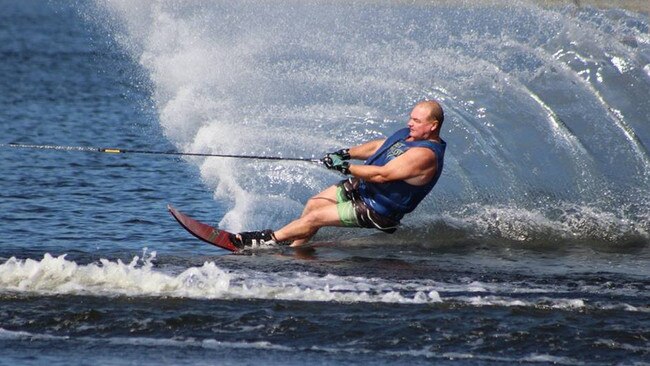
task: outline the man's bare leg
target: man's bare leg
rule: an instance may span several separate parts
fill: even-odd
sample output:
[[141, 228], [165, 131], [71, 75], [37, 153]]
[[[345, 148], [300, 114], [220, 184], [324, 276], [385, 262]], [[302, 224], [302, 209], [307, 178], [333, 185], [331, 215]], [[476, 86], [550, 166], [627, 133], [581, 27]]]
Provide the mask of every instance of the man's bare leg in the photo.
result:
[[297, 246], [302, 244], [311, 238], [321, 227], [328, 226], [341, 226], [337, 208], [335, 204], [328, 204], [312, 210], [274, 233], [275, 237], [278, 241], [284, 241], [293, 240], [292, 246]]
[[[336, 196], [337, 188], [335, 184], [309, 199], [299, 219], [293, 221], [281, 229], [274, 232], [273, 236], [276, 241], [293, 241], [291, 246], [298, 246], [307, 242], [318, 230], [321, 226], [336, 226], [340, 225], [340, 221], [338, 217], [338, 211], [336, 210], [337, 198]], [[324, 212], [316, 212], [328, 207], [334, 208], [333, 217], [330, 217], [330, 212], [322, 211]], [[237, 233], [236, 237], [241, 241], [241, 236]]]
[[[313, 197], [309, 199], [301, 215], [301, 218], [305, 216], [311, 212], [325, 206], [332, 205], [336, 205], [337, 199], [336, 194], [338, 186], [334, 185], [329, 187], [320, 193]], [[294, 240], [290, 246], [298, 246], [302, 245], [308, 241], [312, 237], [317, 233], [318, 229], [316, 229], [312, 234], [307, 237], [303, 239]], [[276, 231], [276, 238], [278, 237]]]

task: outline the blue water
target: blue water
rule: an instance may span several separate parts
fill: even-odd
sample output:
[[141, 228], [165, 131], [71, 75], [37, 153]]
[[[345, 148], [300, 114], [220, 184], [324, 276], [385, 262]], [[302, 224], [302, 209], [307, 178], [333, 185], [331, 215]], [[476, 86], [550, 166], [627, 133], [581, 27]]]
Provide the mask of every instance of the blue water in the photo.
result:
[[431, 5], [301, 2], [248, 3], [161, 1], [4, 1], [0, 7], [0, 143], [113, 147], [144, 150], [310, 157], [389, 134], [403, 125], [415, 100], [438, 98], [447, 110], [443, 136], [449, 144], [444, 174], [431, 195], [392, 236], [361, 229], [330, 229], [319, 232], [316, 252], [262, 249], [247, 255], [231, 255], [191, 238], [166, 212], [168, 202], [199, 219], [231, 230], [277, 228], [298, 215], [307, 198], [341, 178], [314, 164], [31, 149], [0, 147], [0, 364], [306, 364], [645, 364], [650, 362], [650, 21], [647, 13], [569, 5], [547, 8], [524, 2], [507, 5]]

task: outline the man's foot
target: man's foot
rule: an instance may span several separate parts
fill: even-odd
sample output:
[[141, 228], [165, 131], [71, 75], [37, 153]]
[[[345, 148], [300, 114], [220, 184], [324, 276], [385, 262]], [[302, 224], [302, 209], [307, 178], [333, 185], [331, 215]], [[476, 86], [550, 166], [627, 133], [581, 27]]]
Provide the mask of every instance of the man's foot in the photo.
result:
[[273, 230], [267, 229], [268, 230], [246, 232], [242, 232], [237, 234], [232, 234], [230, 237], [231, 242], [239, 249], [255, 245], [274, 244], [277, 242], [275, 238]]

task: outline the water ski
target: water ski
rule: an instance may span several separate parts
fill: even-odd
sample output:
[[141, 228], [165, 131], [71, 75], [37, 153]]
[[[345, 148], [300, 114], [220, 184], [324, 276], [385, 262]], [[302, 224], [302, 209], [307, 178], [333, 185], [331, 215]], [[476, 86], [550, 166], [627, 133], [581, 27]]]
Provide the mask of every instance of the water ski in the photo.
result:
[[218, 229], [194, 219], [184, 214], [176, 209], [172, 206], [168, 205], [168, 209], [172, 216], [178, 221], [180, 225], [197, 238], [220, 248], [233, 252], [238, 252], [241, 250], [235, 246], [230, 239], [231, 233], [227, 232], [228, 231]]
[[[178, 221], [181, 226], [194, 236], [199, 239], [220, 248], [236, 253], [245, 253], [251, 249], [249, 246], [241, 249], [234, 245], [230, 239], [231, 233], [227, 231], [219, 229], [199, 221], [179, 211], [171, 205], [169, 203], [167, 207], [173, 217]], [[295, 247], [291, 247], [283, 245], [277, 248], [283, 249], [288, 248], [299, 254], [301, 253], [308, 254], [313, 253], [317, 247], [330, 246], [335, 244], [332, 242], [311, 242], [301, 246]]]

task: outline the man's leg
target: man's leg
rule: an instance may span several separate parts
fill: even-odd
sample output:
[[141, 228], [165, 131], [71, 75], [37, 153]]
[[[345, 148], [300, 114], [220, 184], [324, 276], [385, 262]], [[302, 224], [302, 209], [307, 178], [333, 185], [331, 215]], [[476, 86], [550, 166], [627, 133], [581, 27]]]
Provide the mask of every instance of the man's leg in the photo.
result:
[[293, 240], [292, 246], [297, 246], [302, 244], [311, 238], [321, 227], [328, 226], [341, 226], [342, 224], [339, 218], [339, 214], [336, 204], [331, 204], [318, 207], [311, 210], [299, 218], [273, 233], [278, 241], [286, 241]]
[[[272, 236], [274, 240], [281, 242], [284, 241], [293, 241], [291, 246], [296, 246], [301, 245], [308, 241], [318, 230], [321, 226], [334, 226], [341, 225], [337, 211], [338, 197], [337, 199], [338, 190], [337, 186], [333, 185], [309, 199], [299, 219], [292, 222], [281, 229], [274, 232]], [[243, 239], [239, 233], [234, 236], [240, 241]], [[330, 210], [320, 211], [330, 207], [334, 210], [331, 213]], [[253, 232], [260, 235], [263, 232]]]
[[[313, 197], [308, 200], [302, 213], [301, 218], [305, 216], [311, 212], [320, 208], [330, 205], [337, 205], [337, 185], [332, 185], [320, 193]], [[304, 244], [319, 230], [317, 229], [307, 238], [295, 240], [292, 242], [292, 246], [298, 246]], [[277, 231], [276, 233], [276, 239], [277, 237]]]
[[323, 191], [309, 199], [305, 206], [301, 217], [314, 210], [328, 205], [337, 204], [337, 185], [332, 185]]
[[307, 242], [310, 238], [316, 234], [321, 227], [326, 226], [340, 226], [341, 222], [336, 205], [338, 201], [337, 195], [338, 187], [334, 185], [311, 198], [307, 202], [300, 218], [290, 223], [281, 229], [275, 231], [275, 238], [279, 241], [287, 241], [292, 240], [291, 246], [298, 246]]

